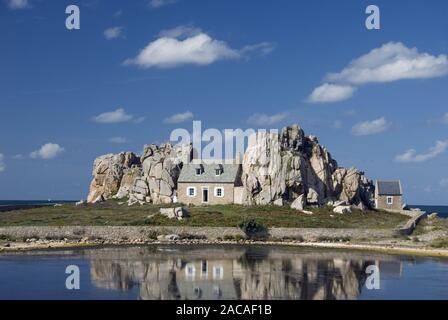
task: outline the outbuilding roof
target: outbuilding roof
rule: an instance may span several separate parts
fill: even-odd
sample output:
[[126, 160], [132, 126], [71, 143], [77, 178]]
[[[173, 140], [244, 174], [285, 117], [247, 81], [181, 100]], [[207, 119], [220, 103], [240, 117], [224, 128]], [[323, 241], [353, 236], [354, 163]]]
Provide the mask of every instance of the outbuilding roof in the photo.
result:
[[[198, 164], [190, 163], [184, 165], [178, 180], [179, 183], [187, 182], [222, 183], [236, 183], [240, 168], [240, 165], [236, 164]], [[195, 169], [200, 169], [201, 174], [197, 174], [197, 170]], [[218, 167], [220, 169], [220, 173], [218, 176], [217, 174]]]
[[385, 195], [394, 196], [403, 195], [402, 189], [400, 181], [377, 181], [378, 194], [381, 195]]

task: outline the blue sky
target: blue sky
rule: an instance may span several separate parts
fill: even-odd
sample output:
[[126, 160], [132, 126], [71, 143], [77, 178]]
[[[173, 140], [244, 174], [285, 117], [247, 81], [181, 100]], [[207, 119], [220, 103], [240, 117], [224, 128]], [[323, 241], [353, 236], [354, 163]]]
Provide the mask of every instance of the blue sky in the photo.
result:
[[[407, 202], [417, 204], [448, 204], [448, 22], [448, 3], [444, 1], [272, 1], [145, 0], [123, 1], [0, 0], [0, 40], [3, 45], [0, 54], [0, 199], [80, 199], [86, 197], [94, 158], [102, 154], [129, 150], [140, 153], [144, 144], [165, 142], [174, 128], [192, 129], [191, 119], [202, 120], [204, 128], [280, 128], [286, 124], [299, 123], [307, 134], [317, 135], [341, 166], [356, 166], [372, 179], [402, 179]], [[381, 30], [366, 30], [364, 11], [368, 4], [376, 4], [381, 9]], [[67, 30], [65, 9], [68, 4], [78, 4], [81, 14], [81, 30]]]

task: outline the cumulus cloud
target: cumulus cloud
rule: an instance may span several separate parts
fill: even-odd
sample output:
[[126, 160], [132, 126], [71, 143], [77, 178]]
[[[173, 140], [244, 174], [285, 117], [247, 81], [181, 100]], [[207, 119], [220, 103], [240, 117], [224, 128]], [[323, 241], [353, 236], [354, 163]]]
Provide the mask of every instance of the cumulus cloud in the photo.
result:
[[30, 6], [30, 4], [28, 0], [6, 0], [6, 3], [9, 8], [13, 10], [29, 8]]
[[310, 96], [309, 95], [308, 101], [312, 103], [324, 103], [341, 101], [346, 100], [353, 96], [356, 89], [349, 85], [338, 85], [334, 84], [324, 83], [324, 84], [314, 89]]
[[[417, 48], [409, 48], [400, 42], [389, 42], [352, 61], [340, 72], [327, 74], [324, 80], [324, 82], [341, 85], [349, 85], [355, 87], [371, 83], [383, 83], [408, 79], [423, 79], [439, 77], [448, 75], [448, 56], [444, 54], [434, 55], [419, 52]], [[332, 100], [322, 102], [334, 102]]]
[[128, 122], [132, 120], [136, 121], [141, 119], [143, 118], [137, 118], [137, 119], [132, 115], [126, 113], [124, 109], [121, 108], [117, 109], [118, 110], [102, 113], [94, 117], [93, 120], [94, 121], [98, 123], [108, 124], [119, 123]]
[[334, 82], [344, 82], [358, 85], [362, 84], [380, 82], [388, 82], [406, 79], [416, 79], [440, 77], [448, 74], [448, 59], [447, 55], [434, 56], [427, 53], [421, 53], [415, 48], [409, 48], [401, 43], [390, 42], [378, 48], [374, 49], [367, 54], [360, 57], [352, 61], [348, 66], [338, 73], [331, 73], [327, 75], [326, 80]]
[[273, 125], [278, 123], [285, 119], [287, 117], [287, 113], [281, 113], [270, 115], [258, 113], [255, 113], [248, 118], [247, 122], [250, 124], [259, 126], [268, 125]]
[[0, 173], [4, 171], [5, 171], [6, 167], [4, 163], [4, 156], [1, 152], [0, 154]]
[[178, 113], [171, 116], [165, 119], [164, 122], [170, 124], [175, 124], [187, 121], [193, 119], [194, 116], [192, 112], [188, 111], [187, 111], [183, 113]]
[[152, 8], [155, 9], [168, 5], [173, 4], [177, 2], [177, 0], [151, 0], [148, 5]]
[[104, 32], [104, 37], [108, 40], [110, 40], [124, 37], [124, 32], [123, 34], [124, 29], [125, 28], [121, 27], [116, 26], [118, 27], [113, 27], [107, 28]]
[[246, 46], [239, 50], [231, 48], [226, 42], [214, 39], [210, 36], [199, 29], [191, 26], [180, 26], [173, 29], [162, 31], [157, 39], [149, 43], [146, 47], [141, 50], [135, 58], [128, 59], [123, 63], [126, 65], [136, 65], [143, 68], [170, 68], [188, 64], [202, 66], [211, 64], [221, 60], [238, 59], [246, 57], [251, 53], [258, 52], [262, 54], [267, 54], [273, 50], [273, 46], [266, 42], [258, 44]]
[[109, 142], [117, 144], [122, 144], [127, 143], [127, 139], [123, 137], [113, 137], [109, 139]]
[[371, 135], [380, 133], [385, 131], [389, 128], [391, 124], [383, 117], [371, 121], [367, 121], [356, 124], [352, 129], [352, 134], [358, 136]]
[[35, 151], [31, 152], [30, 157], [34, 159], [42, 159], [46, 160], [55, 158], [61, 154], [66, 150], [60, 146], [60, 145], [52, 143], [48, 143], [46, 144], [45, 144], [39, 149]]
[[445, 152], [448, 147], [448, 140], [443, 141], [437, 141], [435, 146], [429, 148], [427, 152], [418, 154], [416, 150], [412, 149], [408, 150], [402, 154], [396, 156], [395, 159], [398, 162], [422, 162], [430, 160]]

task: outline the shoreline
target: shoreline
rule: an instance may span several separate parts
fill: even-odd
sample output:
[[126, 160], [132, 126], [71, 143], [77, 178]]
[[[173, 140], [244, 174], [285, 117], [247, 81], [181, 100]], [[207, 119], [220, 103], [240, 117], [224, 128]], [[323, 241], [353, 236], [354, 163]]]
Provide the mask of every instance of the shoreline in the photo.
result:
[[287, 241], [265, 241], [253, 240], [231, 241], [201, 240], [158, 241], [146, 241], [142, 242], [136, 241], [117, 241], [113, 242], [91, 241], [82, 242], [58, 241], [47, 240], [43, 241], [40, 240], [35, 242], [8, 242], [9, 246], [5, 246], [4, 244], [0, 244], [0, 255], [9, 253], [13, 253], [56, 249], [84, 249], [89, 248], [93, 249], [97, 248], [99, 249], [107, 247], [143, 246], [171, 245], [175, 246], [208, 245], [214, 245], [223, 246], [230, 245], [253, 246], [259, 245], [268, 246], [282, 246], [312, 248], [320, 248], [340, 250], [352, 250], [370, 252], [377, 252], [395, 255], [405, 255], [429, 257], [448, 257], [448, 249], [444, 249], [423, 247], [416, 247], [397, 244], [362, 243], [311, 242]]

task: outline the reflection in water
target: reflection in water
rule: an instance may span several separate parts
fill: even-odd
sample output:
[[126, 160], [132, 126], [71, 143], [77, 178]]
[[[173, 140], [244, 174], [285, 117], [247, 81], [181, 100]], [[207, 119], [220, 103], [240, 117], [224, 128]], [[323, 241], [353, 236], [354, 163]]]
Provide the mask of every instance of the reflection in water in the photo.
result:
[[130, 248], [110, 248], [106, 250], [86, 250], [85, 254], [91, 259], [91, 278], [96, 287], [126, 291], [139, 286], [139, 299], [184, 299], [188, 300], [201, 299], [356, 299], [360, 294], [366, 280], [365, 271], [368, 265], [376, 264], [390, 274], [401, 274], [401, 261], [391, 256], [382, 256], [378, 259], [357, 254], [334, 251], [299, 250], [290, 248], [232, 247], [160, 247], [134, 247]]

